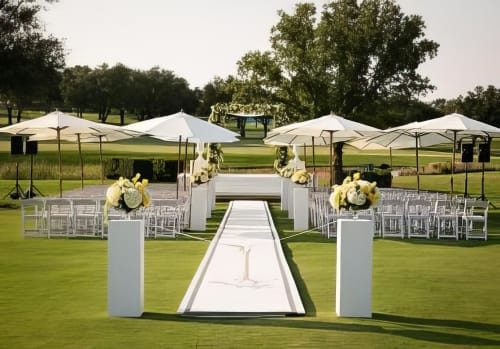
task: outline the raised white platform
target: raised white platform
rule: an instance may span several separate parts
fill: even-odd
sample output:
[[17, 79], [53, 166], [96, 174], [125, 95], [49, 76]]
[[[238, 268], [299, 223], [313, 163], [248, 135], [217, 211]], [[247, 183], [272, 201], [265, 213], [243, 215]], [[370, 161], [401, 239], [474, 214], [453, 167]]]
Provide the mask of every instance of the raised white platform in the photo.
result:
[[223, 220], [202, 261], [178, 309], [178, 313], [192, 316], [227, 317], [300, 315], [306, 314], [298, 292], [285, 258], [266, 201], [231, 201]]
[[275, 174], [219, 174], [217, 177], [215, 190], [217, 197], [233, 197], [268, 198], [280, 198], [281, 194], [281, 177]]

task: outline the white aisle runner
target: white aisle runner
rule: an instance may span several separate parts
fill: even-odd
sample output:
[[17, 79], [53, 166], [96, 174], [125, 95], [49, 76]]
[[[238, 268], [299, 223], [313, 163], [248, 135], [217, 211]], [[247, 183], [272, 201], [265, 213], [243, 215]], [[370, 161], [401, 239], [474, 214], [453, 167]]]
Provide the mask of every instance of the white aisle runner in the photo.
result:
[[205, 255], [178, 309], [179, 314], [195, 316], [254, 316], [301, 315], [305, 313], [300, 297], [283, 253], [267, 203], [263, 201], [231, 201], [220, 226]]

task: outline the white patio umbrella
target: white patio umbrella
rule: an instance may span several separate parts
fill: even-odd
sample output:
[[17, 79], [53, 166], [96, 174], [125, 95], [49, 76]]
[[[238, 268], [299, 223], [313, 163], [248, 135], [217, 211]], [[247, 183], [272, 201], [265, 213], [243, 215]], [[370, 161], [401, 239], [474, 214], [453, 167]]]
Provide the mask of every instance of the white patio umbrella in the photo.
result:
[[[102, 142], [112, 142], [135, 137], [143, 135], [143, 133], [124, 129], [121, 127], [113, 125], [95, 123], [100, 127], [95, 131], [90, 133], [76, 134], [72, 134], [62, 131], [60, 135], [60, 140], [71, 142], [76, 142], [78, 146], [81, 174], [81, 186], [83, 190], [83, 183], [84, 179], [83, 172], [83, 160], [81, 147], [81, 143], [99, 143], [100, 174], [102, 184], [104, 181], [104, 174], [102, 150]], [[53, 135], [49, 132], [42, 132], [29, 137], [29, 141], [34, 141], [53, 140]]]
[[482, 136], [488, 138], [495, 138], [500, 137], [500, 128], [487, 124], [457, 113], [453, 113], [444, 116], [428, 120], [420, 123], [419, 128], [420, 130], [429, 132], [429, 131], [442, 133], [450, 137], [453, 141], [452, 158], [451, 191], [453, 194], [454, 186], [453, 179], [455, 168], [455, 146], [458, 139], [473, 136]]
[[[111, 125], [101, 124], [72, 116], [59, 111], [55, 111], [44, 116], [4, 127], [0, 128], [0, 132], [8, 133], [12, 134], [30, 136], [37, 136], [43, 139], [50, 139], [57, 140], [59, 163], [59, 192], [61, 198], [62, 196], [62, 174], [61, 141], [62, 137], [79, 135], [104, 134], [119, 131], [115, 130], [111, 131]], [[123, 134], [130, 134], [135, 133], [123, 130]]]
[[333, 164], [332, 160], [333, 156], [333, 143], [348, 141], [357, 137], [377, 134], [380, 130], [370, 126], [346, 119], [331, 113], [331, 114], [302, 122], [292, 124], [274, 129], [270, 135], [282, 134], [296, 135], [314, 137], [326, 137], [330, 146], [329, 158], [330, 174], [330, 185], [333, 185]]
[[168, 141], [188, 140], [188, 142], [193, 143], [203, 142], [208, 143], [229, 143], [238, 141], [239, 134], [214, 124], [210, 123], [199, 118], [185, 113], [182, 111], [171, 115], [158, 117], [151, 119], [131, 124], [124, 127], [124, 129], [146, 133], [150, 136], [161, 140]]
[[[124, 129], [146, 133], [148, 136], [165, 141], [169, 141], [178, 142], [179, 146], [178, 157], [178, 175], [179, 173], [181, 147], [182, 141], [197, 144], [201, 142], [208, 143], [230, 143], [238, 141], [238, 134], [225, 128], [221, 127], [180, 111], [180, 112], [171, 115], [158, 117], [151, 119], [131, 124], [124, 127]], [[178, 194], [178, 181], [177, 183], [177, 196]]]
[[365, 138], [355, 140], [349, 144], [360, 147], [363, 146], [363, 149], [380, 146], [392, 149], [401, 149], [414, 148], [415, 150], [417, 178], [417, 192], [420, 188], [419, 167], [419, 148], [440, 144], [452, 142], [452, 139], [446, 135], [441, 133], [429, 130], [421, 130], [420, 128], [421, 122], [413, 122], [411, 123], [395, 127], [384, 130], [381, 134], [371, 137], [363, 137]]

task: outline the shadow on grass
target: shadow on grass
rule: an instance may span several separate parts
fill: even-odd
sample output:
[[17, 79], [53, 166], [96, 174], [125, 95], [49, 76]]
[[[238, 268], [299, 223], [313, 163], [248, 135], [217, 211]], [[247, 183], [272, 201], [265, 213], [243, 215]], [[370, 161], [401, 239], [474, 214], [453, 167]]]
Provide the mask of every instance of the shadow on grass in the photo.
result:
[[496, 235], [488, 236], [488, 240], [479, 240], [475, 239], [467, 240], [443, 239], [438, 240], [436, 239], [420, 239], [416, 238], [408, 239], [391, 238], [379, 239], [382, 240], [386, 240], [398, 242], [407, 244], [422, 245], [434, 245], [454, 247], [475, 248], [479, 247], [483, 247], [495, 245], [500, 245], [500, 236]]
[[306, 284], [303, 279], [301, 275], [298, 267], [293, 258], [293, 253], [287, 244], [282, 244], [282, 246], [287, 262], [299, 291], [301, 298], [302, 302], [306, 312], [306, 316], [316, 316], [316, 308], [312, 299], [310, 295]]
[[[175, 322], [216, 324], [227, 325], [239, 325], [270, 326], [289, 328], [321, 330], [360, 333], [371, 333], [391, 335], [443, 344], [458, 345], [500, 345], [500, 340], [485, 338], [473, 335], [450, 333], [450, 328], [473, 331], [489, 331], [495, 334], [500, 333], [500, 325], [458, 320], [430, 319], [400, 316], [388, 314], [374, 313], [372, 319], [360, 319], [363, 323], [328, 322], [324, 321], [304, 320], [298, 317], [288, 318], [241, 318], [237, 319], [184, 317], [177, 314], [169, 314], [145, 312], [140, 319], [159, 321], [171, 321]], [[396, 324], [404, 328], [386, 328], [383, 323]], [[423, 326], [434, 328], [424, 328]]]

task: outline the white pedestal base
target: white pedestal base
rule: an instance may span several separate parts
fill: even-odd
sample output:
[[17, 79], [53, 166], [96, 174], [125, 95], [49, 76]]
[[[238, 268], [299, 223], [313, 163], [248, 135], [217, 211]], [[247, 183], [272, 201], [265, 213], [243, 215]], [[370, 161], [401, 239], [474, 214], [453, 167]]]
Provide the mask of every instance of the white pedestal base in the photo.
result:
[[373, 221], [365, 220], [341, 219], [338, 222], [337, 245], [336, 284], [336, 315], [342, 317], [361, 317], [372, 318], [372, 313], [371, 307], [372, 299], [372, 265], [373, 243]]
[[280, 207], [282, 211], [287, 211], [288, 209], [288, 186], [290, 182], [287, 178], [283, 178], [282, 176], [281, 181], [281, 207]]
[[126, 317], [140, 317], [144, 310], [144, 220], [122, 220], [120, 221], [110, 221], [108, 231], [108, 314], [111, 316]]
[[199, 184], [201, 185], [191, 187], [191, 207], [190, 214], [191, 212], [190, 221], [190, 230], [202, 231], [206, 231], [207, 208], [208, 204], [208, 188], [207, 184]]
[[293, 190], [293, 198], [294, 202], [293, 206], [294, 212], [294, 231], [303, 231], [309, 229], [309, 188], [305, 187], [299, 187], [295, 186]]
[[290, 180], [292, 179], [287, 179], [288, 183], [288, 218], [290, 219], [294, 219], [294, 204], [293, 193], [294, 189], [297, 185]]

